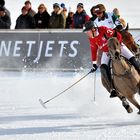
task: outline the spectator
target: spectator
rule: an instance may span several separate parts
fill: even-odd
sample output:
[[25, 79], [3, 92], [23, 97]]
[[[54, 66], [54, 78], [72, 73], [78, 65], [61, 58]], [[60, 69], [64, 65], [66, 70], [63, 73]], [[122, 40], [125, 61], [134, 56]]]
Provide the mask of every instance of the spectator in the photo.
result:
[[54, 9], [50, 18], [49, 25], [50, 28], [65, 28], [65, 24], [64, 17], [62, 13], [62, 11], [60, 5], [58, 3], [54, 3], [53, 5], [53, 9]]
[[25, 6], [21, 9], [22, 14], [17, 18], [16, 23], [15, 29], [30, 29], [35, 28], [35, 21], [33, 17], [28, 13], [28, 11]]
[[47, 9], [44, 4], [40, 4], [38, 8], [38, 13], [34, 15], [35, 22], [36, 24], [36, 28], [48, 28], [50, 16], [48, 12], [47, 13]]
[[70, 10], [66, 19], [66, 28], [72, 28], [73, 18], [74, 12], [71, 11]]
[[32, 8], [31, 4], [32, 3], [28, 0], [26, 2], [25, 0], [25, 4], [24, 2], [26, 9], [27, 9], [29, 14], [33, 17], [36, 13]]
[[7, 15], [4, 7], [0, 7], [0, 29], [10, 29], [11, 24], [11, 20], [9, 16], [10, 15]]
[[92, 17], [91, 16], [90, 20], [93, 21], [97, 18], [97, 15], [95, 13], [95, 6], [93, 6], [90, 10]]
[[118, 18], [121, 23], [124, 29], [127, 25], [124, 19], [120, 17], [120, 13], [118, 9], [116, 7], [115, 9], [114, 7], [113, 12], [117, 18]]
[[84, 7], [83, 3], [78, 3], [77, 8], [77, 10], [73, 17], [73, 28], [83, 28], [84, 25], [90, 18], [86, 13], [85, 9], [84, 11]]
[[62, 4], [60, 5], [62, 9], [62, 13], [64, 17], [64, 23], [66, 27], [66, 23], [67, 13], [67, 8], [66, 8], [64, 3], [60, 3]]
[[10, 18], [10, 13], [8, 9], [5, 7], [5, 0], [0, 0], [0, 6], [3, 7], [4, 7], [6, 15], [7, 14]]

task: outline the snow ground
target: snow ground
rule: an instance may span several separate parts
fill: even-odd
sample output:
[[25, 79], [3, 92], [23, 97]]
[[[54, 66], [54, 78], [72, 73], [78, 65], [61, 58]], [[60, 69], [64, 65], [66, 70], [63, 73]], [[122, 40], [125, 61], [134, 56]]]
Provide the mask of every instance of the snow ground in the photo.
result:
[[[47, 109], [44, 109], [40, 104], [38, 100], [40, 98], [45, 101], [51, 98], [65, 89], [78, 80], [88, 72], [80, 73], [61, 73], [39, 72], [0, 72], [0, 136], [0, 140], [67, 140], [124, 140], [140, 140], [140, 116], [136, 114], [138, 110], [132, 106], [135, 112], [128, 114], [122, 106], [118, 98], [110, 99], [108, 94], [101, 84], [99, 71], [96, 74], [95, 95], [94, 92], [94, 81], [95, 75], [91, 74], [67, 91], [60, 96], [54, 99], [47, 103]], [[140, 98], [136, 95], [139, 100]]]

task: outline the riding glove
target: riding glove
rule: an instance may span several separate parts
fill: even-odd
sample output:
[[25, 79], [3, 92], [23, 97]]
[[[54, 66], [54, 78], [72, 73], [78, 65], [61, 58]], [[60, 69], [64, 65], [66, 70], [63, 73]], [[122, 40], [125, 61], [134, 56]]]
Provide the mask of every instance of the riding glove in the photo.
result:
[[93, 64], [93, 69], [92, 67], [91, 72], [95, 72], [97, 70], [98, 66], [95, 64]]

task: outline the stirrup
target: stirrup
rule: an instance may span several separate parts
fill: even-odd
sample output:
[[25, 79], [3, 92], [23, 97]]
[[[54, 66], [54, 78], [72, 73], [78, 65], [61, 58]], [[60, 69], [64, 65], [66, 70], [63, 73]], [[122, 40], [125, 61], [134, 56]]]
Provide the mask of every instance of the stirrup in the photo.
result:
[[110, 98], [112, 98], [117, 97], [117, 93], [115, 89], [111, 89], [110, 94]]

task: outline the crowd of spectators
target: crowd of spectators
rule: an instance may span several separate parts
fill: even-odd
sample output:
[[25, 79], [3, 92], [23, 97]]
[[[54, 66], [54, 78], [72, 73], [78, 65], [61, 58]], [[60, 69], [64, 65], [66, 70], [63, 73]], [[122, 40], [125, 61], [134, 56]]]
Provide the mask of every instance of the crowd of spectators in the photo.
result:
[[[21, 14], [17, 17], [15, 25], [15, 29], [44, 29], [55, 28], [53, 29], [60, 28], [64, 28], [62, 29], [69, 28], [75, 28], [75, 29], [79, 28], [83, 28], [86, 22], [90, 20], [94, 20], [93, 21], [96, 19], [96, 15], [94, 13], [94, 5], [90, 10], [92, 16], [91, 17], [87, 14], [85, 9], [83, 3], [78, 3], [76, 9], [77, 7], [76, 12], [75, 12], [70, 9], [68, 11], [64, 3], [58, 4], [60, 3], [55, 3], [51, 6], [53, 6], [53, 10], [50, 15], [48, 11], [47, 12], [47, 7], [42, 3], [38, 6], [38, 10], [36, 11], [32, 9], [32, 5], [31, 1], [27, 0], [23, 5], [23, 7], [21, 7]], [[11, 19], [9, 10], [5, 8], [5, 0], [0, 0], [0, 29], [10, 29], [11, 23]]]

